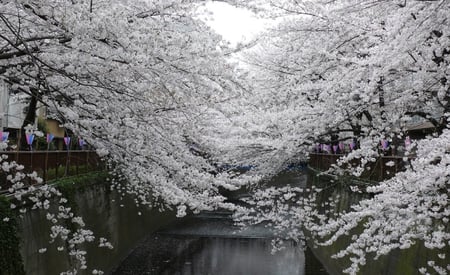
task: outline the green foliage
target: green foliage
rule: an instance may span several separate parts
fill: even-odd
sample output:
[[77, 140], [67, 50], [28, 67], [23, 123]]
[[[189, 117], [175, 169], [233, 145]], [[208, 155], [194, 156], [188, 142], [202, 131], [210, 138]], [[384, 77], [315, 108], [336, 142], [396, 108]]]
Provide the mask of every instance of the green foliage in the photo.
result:
[[37, 127], [39, 131], [43, 132], [44, 134], [44, 136], [40, 137], [36, 137], [35, 148], [33, 149], [38, 150], [45, 150], [47, 149], [47, 145], [45, 133], [48, 133], [47, 123], [45, 119], [42, 117], [38, 117]]
[[[19, 238], [17, 234], [17, 222], [15, 213], [11, 209], [9, 200], [2, 196], [0, 196], [0, 275], [18, 275], [25, 274], [24, 268], [21, 256], [19, 251], [19, 247], [20, 243]], [[7, 221], [4, 219], [10, 219]]]
[[42, 133], [47, 133], [48, 131], [47, 127], [47, 123], [45, 119], [46, 118], [40, 117], [38, 117], [38, 122], [37, 124], [38, 130], [44, 132]]
[[46, 138], [45, 136], [41, 137], [37, 137], [34, 146], [35, 147], [34, 150], [45, 150], [47, 149], [47, 145]]
[[[66, 167], [61, 165], [57, 168], [59, 169], [53, 168], [48, 170], [47, 173], [47, 180], [52, 180], [64, 178], [66, 176], [65, 171], [66, 173]], [[84, 173], [88, 173], [99, 169], [94, 168], [89, 165], [79, 165], [78, 168], [78, 174]], [[76, 175], [77, 173], [77, 167], [74, 165], [70, 166], [69, 165], [68, 173], [69, 177], [71, 175]], [[83, 178], [83, 174], [78, 177]]]
[[[67, 177], [50, 182], [50, 184], [54, 184], [61, 192], [66, 193], [73, 193], [77, 190], [83, 189], [89, 186], [95, 185], [96, 184], [105, 183], [108, 176], [107, 172], [102, 171], [100, 172], [93, 172], [81, 175], [71, 177]], [[65, 197], [68, 199], [70, 198]]]

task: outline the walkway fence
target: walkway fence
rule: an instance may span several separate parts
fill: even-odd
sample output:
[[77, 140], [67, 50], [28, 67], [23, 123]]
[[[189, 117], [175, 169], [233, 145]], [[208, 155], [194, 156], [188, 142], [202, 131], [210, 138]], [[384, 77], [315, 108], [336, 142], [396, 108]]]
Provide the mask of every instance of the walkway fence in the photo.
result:
[[[98, 155], [93, 151], [79, 151], [12, 151], [0, 152], [0, 156], [4, 155], [8, 156], [7, 161], [14, 161], [24, 166], [24, 172], [28, 172], [36, 171], [41, 178], [45, 181], [53, 180], [64, 177], [82, 174], [92, 171], [104, 170], [104, 164]], [[6, 179], [4, 174], [0, 170], [0, 185], [3, 190], [6, 186]]]
[[[381, 181], [393, 177], [396, 173], [404, 170], [409, 161], [409, 160], [404, 161], [404, 157], [398, 156], [382, 156], [376, 160], [376, 162], [369, 163], [365, 166], [369, 169], [365, 170], [360, 177], [362, 179], [374, 181]], [[321, 171], [325, 171], [332, 167], [343, 154], [332, 154], [310, 153], [309, 165], [313, 168]], [[356, 159], [352, 161], [349, 163], [354, 167], [360, 165], [359, 159]]]

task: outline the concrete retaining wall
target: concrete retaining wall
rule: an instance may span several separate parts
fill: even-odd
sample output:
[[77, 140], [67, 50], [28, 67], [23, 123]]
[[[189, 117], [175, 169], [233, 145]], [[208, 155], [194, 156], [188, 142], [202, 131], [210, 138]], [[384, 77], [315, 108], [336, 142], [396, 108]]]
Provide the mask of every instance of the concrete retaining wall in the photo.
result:
[[[86, 245], [88, 269], [80, 274], [92, 274], [92, 269], [103, 270], [107, 274], [125, 258], [147, 235], [157, 230], [175, 219], [175, 215], [169, 212], [161, 213], [157, 209], [138, 208], [132, 199], [128, 198], [121, 200], [116, 191], [110, 191], [108, 185], [103, 182], [96, 182], [82, 188], [75, 188], [70, 199], [76, 214], [82, 216], [88, 229], [92, 230], [97, 238], [95, 242]], [[49, 244], [49, 223], [45, 217], [46, 211], [28, 211], [22, 219], [18, 218], [21, 243], [21, 249], [26, 274], [41, 275], [59, 274], [64, 271], [68, 270], [73, 263], [66, 252], [58, 252], [56, 248], [61, 244]], [[98, 248], [98, 237], [106, 237], [112, 244], [115, 249]], [[42, 254], [37, 251], [43, 247], [48, 247], [47, 251]], [[139, 211], [143, 215], [138, 215]]]

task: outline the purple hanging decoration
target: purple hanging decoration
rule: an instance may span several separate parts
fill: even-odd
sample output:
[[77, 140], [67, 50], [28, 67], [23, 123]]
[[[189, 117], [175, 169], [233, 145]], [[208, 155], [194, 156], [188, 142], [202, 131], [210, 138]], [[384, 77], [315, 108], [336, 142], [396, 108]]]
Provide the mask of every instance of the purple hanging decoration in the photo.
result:
[[64, 142], [67, 147], [68, 149], [71, 141], [71, 138], [69, 137], [64, 137]]
[[382, 146], [382, 149], [385, 150], [389, 147], [389, 142], [388, 141], [383, 139], [381, 142]]
[[408, 149], [411, 145], [411, 140], [409, 136], [406, 136], [405, 141], [405, 148]]
[[328, 153], [332, 153], [332, 149], [331, 145], [327, 144], [326, 146], [326, 150]]
[[316, 152], [320, 152], [320, 144], [316, 144], [315, 148]]
[[4, 142], [8, 140], [9, 134], [9, 132], [6, 132], [0, 131], [0, 141]]
[[31, 146], [34, 140], [35, 136], [34, 134], [26, 134], [26, 138], [27, 144]]
[[343, 142], [339, 142], [338, 147], [339, 145], [340, 152], [343, 153], [344, 151], [345, 146]]
[[337, 153], [338, 145], [333, 145], [332, 147], [335, 154]]
[[354, 150], [356, 146], [355, 142], [352, 141], [349, 145], [350, 150]]
[[53, 141], [54, 137], [54, 135], [50, 133], [47, 133], [46, 138], [47, 143], [49, 143]]
[[80, 138], [79, 137], [78, 142], [81, 149], [85, 144], [84, 140]]

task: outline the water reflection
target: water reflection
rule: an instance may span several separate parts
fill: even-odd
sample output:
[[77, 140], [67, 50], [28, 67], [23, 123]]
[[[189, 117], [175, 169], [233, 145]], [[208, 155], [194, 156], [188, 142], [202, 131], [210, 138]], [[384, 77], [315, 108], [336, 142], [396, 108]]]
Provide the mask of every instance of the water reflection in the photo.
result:
[[[166, 228], [158, 233], [153, 234], [130, 254], [113, 273], [114, 275], [143, 274], [168, 275], [298, 275], [321, 275], [328, 274], [310, 251], [305, 251], [293, 241], [285, 241], [285, 249], [272, 254], [272, 246], [271, 242], [275, 234], [263, 224], [256, 225], [243, 229], [235, 226], [228, 212], [214, 211], [216, 212], [205, 212], [195, 216], [186, 218]], [[306, 181], [305, 174], [294, 171], [289, 171], [280, 175], [266, 185], [284, 185], [289, 184], [303, 186]], [[231, 199], [241, 193], [229, 194]]]
[[310, 275], [324, 275], [328, 274], [309, 249], [304, 250], [293, 241], [285, 241], [285, 249], [271, 254], [272, 247], [271, 238], [251, 238], [239, 236], [228, 237], [220, 236], [214, 237], [172, 234], [163, 231], [152, 235], [138, 246], [115, 270], [112, 274], [119, 275], [153, 274], [158, 275], [240, 275], [297, 275], [301, 274]]
[[287, 248], [272, 255], [271, 252], [272, 247], [270, 241], [266, 239], [215, 238], [200, 238], [198, 242], [196, 251], [184, 251], [172, 264], [161, 272], [165, 275], [194, 275], [198, 274], [213, 275], [250, 275], [254, 274], [263, 275], [297, 275], [304, 274], [304, 251], [293, 243], [288, 243]]

